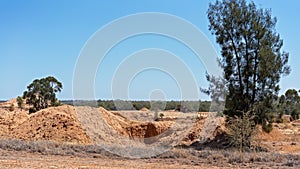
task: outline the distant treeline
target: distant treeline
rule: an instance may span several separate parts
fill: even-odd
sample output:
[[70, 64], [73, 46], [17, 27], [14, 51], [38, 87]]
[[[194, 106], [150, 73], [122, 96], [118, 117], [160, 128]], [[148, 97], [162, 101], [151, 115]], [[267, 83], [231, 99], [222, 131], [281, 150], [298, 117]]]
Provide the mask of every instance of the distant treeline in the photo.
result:
[[75, 101], [71, 100], [63, 100], [65, 101], [60, 101], [64, 104], [80, 106], [102, 107], [108, 110], [139, 110], [143, 108], [146, 108], [150, 110], [175, 110], [185, 112], [195, 111], [206, 112], [210, 111], [211, 103], [210, 101], [135, 101], [113, 100], [99, 100], [95, 102], [96, 101], [78, 100]]

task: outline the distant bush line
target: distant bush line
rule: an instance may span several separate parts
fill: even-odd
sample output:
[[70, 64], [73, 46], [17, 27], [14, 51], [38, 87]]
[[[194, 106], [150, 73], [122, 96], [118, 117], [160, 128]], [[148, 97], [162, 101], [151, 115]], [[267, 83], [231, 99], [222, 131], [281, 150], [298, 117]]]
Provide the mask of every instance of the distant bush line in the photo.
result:
[[102, 107], [106, 109], [107, 110], [139, 110], [143, 108], [146, 108], [152, 110], [157, 110], [155, 109], [164, 110], [175, 110], [184, 112], [193, 111], [208, 112], [210, 111], [211, 103], [210, 101], [135, 101], [115, 100], [116, 101], [110, 100], [98, 100], [97, 102], [93, 101], [83, 100], [75, 100], [77, 101], [69, 100], [63, 100], [62, 103], [64, 104], [80, 106]]

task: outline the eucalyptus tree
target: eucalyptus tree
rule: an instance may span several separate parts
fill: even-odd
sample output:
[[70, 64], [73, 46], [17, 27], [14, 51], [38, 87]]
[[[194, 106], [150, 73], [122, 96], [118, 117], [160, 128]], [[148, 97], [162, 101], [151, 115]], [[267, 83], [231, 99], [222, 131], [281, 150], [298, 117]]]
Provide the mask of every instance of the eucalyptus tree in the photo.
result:
[[57, 98], [56, 99], [56, 94], [57, 92], [61, 92], [62, 88], [62, 83], [60, 82], [55, 78], [51, 76], [47, 76], [49, 77], [39, 79], [35, 79], [32, 83], [27, 86], [27, 90], [23, 94], [23, 98], [26, 99], [26, 103], [33, 106], [30, 110], [31, 113], [46, 108], [50, 106], [54, 106], [59, 105], [59, 102]]

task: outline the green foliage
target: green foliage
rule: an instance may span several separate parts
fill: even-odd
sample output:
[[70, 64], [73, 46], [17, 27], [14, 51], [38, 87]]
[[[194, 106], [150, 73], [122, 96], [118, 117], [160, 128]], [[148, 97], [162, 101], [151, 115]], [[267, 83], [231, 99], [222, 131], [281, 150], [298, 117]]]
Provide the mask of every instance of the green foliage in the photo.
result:
[[293, 121], [294, 120], [299, 119], [300, 111], [300, 97], [297, 90], [293, 89], [288, 89], [285, 93], [285, 94], [279, 97], [277, 105], [278, 118], [282, 118], [280, 117], [285, 114], [287, 115], [291, 115]]
[[27, 88], [28, 90], [24, 92], [23, 97], [25, 100], [26, 98], [26, 103], [33, 106], [30, 110], [30, 113], [32, 113], [50, 106], [55, 106], [59, 103], [56, 97], [56, 93], [61, 91], [62, 87], [62, 83], [58, 81], [58, 80], [51, 76], [47, 76], [49, 77], [34, 80]]
[[274, 104], [275, 98], [270, 98], [266, 97], [265, 99], [258, 102], [254, 103], [253, 108], [255, 110], [253, 111], [257, 113], [257, 117], [256, 122], [260, 124], [263, 124], [264, 122], [272, 124], [270, 123], [272, 123], [274, 118], [275, 118], [275, 114], [274, 112], [276, 108], [275, 107], [273, 104]]
[[131, 101], [118, 100], [114, 100], [116, 101], [113, 101], [113, 104], [117, 110], [134, 110], [134, 109], [133, 105]]
[[299, 114], [300, 116], [299, 109], [295, 110], [297, 109], [294, 109], [291, 114], [292, 120], [296, 120], [299, 119]]
[[57, 107], [57, 106], [61, 106], [63, 104], [57, 99], [56, 99], [52, 106]]
[[18, 96], [17, 99], [17, 103], [19, 108], [22, 110], [24, 106], [24, 101], [22, 97]]
[[236, 116], [242, 116], [242, 112], [247, 112], [255, 108], [258, 116], [257, 122], [261, 123], [266, 120], [270, 122], [270, 118], [274, 108], [274, 102], [279, 90], [279, 83], [281, 75], [288, 75], [290, 72], [290, 67], [287, 65], [289, 54], [282, 51], [283, 41], [280, 37], [275, 28], [277, 20], [271, 16], [271, 11], [257, 8], [253, 1], [249, 3], [245, 0], [224, 0], [209, 4], [209, 8], [207, 13], [210, 24], [208, 29], [216, 36], [216, 40], [221, 47], [221, 56], [219, 63], [224, 71], [225, 86], [227, 95], [225, 105], [225, 111], [224, 113], [232, 117]]
[[285, 94], [284, 102], [286, 102], [286, 104], [291, 105], [289, 104], [299, 103], [300, 101], [300, 96], [298, 95], [298, 91], [294, 89], [288, 89]]
[[[156, 107], [160, 108], [163, 110], [176, 110], [180, 111], [184, 110], [188, 112], [193, 111], [207, 112], [210, 111], [211, 102], [209, 101], [151, 101], [125, 101], [117, 100], [119, 101], [107, 100], [98, 100], [97, 102], [99, 107], [102, 107], [108, 110], [116, 110], [117, 108], [115, 104], [115, 103], [123, 110], [139, 110], [145, 107], [145, 108], [149, 109], [153, 109]], [[80, 101], [76, 101], [76, 105], [90, 105], [88, 101], [81, 101], [81, 103], [78, 102]], [[72, 104], [72, 101], [64, 101], [64, 103], [68, 104]]]
[[24, 107], [24, 99], [20, 96], [17, 97], [17, 101], [18, 107], [22, 110]]
[[165, 109], [168, 110], [175, 110], [178, 104], [181, 104], [176, 101], [168, 101], [167, 103], [166, 101], [166, 105]]
[[199, 108], [199, 112], [209, 112], [210, 111], [210, 107], [211, 103], [210, 101], [203, 101], [205, 102], [200, 102]]

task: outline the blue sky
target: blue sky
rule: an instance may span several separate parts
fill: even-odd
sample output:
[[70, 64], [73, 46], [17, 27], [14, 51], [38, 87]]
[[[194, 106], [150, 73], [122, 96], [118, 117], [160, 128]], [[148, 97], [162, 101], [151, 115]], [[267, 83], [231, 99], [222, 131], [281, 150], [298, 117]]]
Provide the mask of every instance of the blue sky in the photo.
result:
[[[105, 1], [95, 0], [82, 1], [70, 0], [46, 0], [42, 1], [36, 0], [0, 0], [0, 65], [1, 71], [0, 100], [10, 99], [22, 94], [26, 87], [34, 79], [52, 75], [63, 82], [64, 90], [57, 96], [61, 99], [72, 99], [72, 82], [75, 65], [80, 52], [87, 40], [99, 29], [112, 21], [124, 16], [142, 12], [157, 12], [168, 13], [182, 18], [193, 24], [205, 34], [219, 53], [219, 48], [208, 29], [208, 22], [206, 14], [210, 0], [191, 0], [187, 1], [175, 0], [128, 0], [124, 1], [110, 0]], [[97, 98], [107, 99], [111, 98], [110, 84], [113, 73], [122, 60], [136, 50], [140, 50], [144, 48], [159, 48], [172, 51], [180, 57], [189, 67], [193, 73], [199, 87], [206, 87], [205, 74], [205, 67], [200, 63], [191, 57], [192, 53], [181, 44], [164, 37], [147, 35], [142, 37], [133, 37], [115, 47], [107, 56], [99, 66], [95, 80], [95, 94]], [[284, 1], [254, 0], [258, 6], [272, 9], [272, 15], [278, 17], [277, 29], [284, 41], [284, 50], [290, 53], [290, 64], [292, 71], [290, 75], [281, 79], [281, 93], [290, 88], [300, 89], [299, 77], [300, 69], [300, 50], [298, 41], [299, 37], [300, 19], [296, 19], [300, 14], [300, 2], [296, 0]], [[172, 77], [155, 70], [142, 72], [134, 77], [129, 88], [130, 99], [149, 99], [151, 92], [160, 90], [164, 91], [165, 99], [180, 99], [180, 89]], [[208, 98], [200, 94], [201, 101]]]

